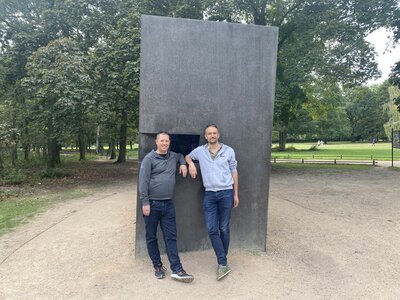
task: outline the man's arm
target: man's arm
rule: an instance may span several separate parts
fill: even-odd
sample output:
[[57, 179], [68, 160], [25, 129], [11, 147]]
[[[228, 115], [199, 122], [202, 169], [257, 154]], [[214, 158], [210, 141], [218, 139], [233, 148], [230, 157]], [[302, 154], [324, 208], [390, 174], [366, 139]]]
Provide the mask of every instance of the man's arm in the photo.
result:
[[186, 177], [187, 175], [187, 169], [186, 162], [182, 154], [178, 153], [176, 153], [179, 164], [179, 174], [182, 174], [183, 177]]
[[189, 173], [192, 178], [196, 178], [197, 174], [197, 170], [195, 165], [192, 159], [188, 154], [187, 156], [186, 154], [185, 159], [189, 167]]
[[142, 204], [142, 209], [143, 215], [148, 216], [149, 216], [150, 212], [149, 195], [148, 197], [149, 191], [149, 186], [151, 175], [151, 160], [145, 157], [142, 162], [139, 174], [139, 197]]
[[234, 208], [235, 208], [239, 205], [238, 186], [238, 180], [237, 163], [234, 150], [232, 148], [231, 155], [229, 161], [229, 167], [232, 175], [233, 181], [234, 199]]
[[238, 188], [238, 172], [236, 170], [231, 173], [232, 175], [233, 181], [234, 199], [234, 208], [238, 207], [239, 203]]

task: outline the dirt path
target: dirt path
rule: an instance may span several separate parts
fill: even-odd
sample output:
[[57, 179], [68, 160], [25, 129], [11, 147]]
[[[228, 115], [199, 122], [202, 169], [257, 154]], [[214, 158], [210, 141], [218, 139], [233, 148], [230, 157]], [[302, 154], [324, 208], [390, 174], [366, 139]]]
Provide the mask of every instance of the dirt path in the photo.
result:
[[[269, 208], [268, 243], [268, 253], [252, 253], [245, 251], [233, 250], [230, 256], [233, 274], [220, 282], [215, 281], [214, 256], [211, 251], [180, 254], [185, 268], [195, 275], [195, 281], [189, 285], [175, 282], [168, 278], [161, 280], [154, 279], [148, 260], [134, 260], [134, 247], [135, 185], [126, 183], [100, 191], [88, 197], [66, 202], [38, 216], [29, 223], [0, 238], [0, 299], [242, 299], [400, 299], [400, 259], [399, 174], [381, 166], [365, 171], [321, 170], [273, 170], [271, 178], [271, 192]], [[246, 205], [243, 197], [240, 205]]]

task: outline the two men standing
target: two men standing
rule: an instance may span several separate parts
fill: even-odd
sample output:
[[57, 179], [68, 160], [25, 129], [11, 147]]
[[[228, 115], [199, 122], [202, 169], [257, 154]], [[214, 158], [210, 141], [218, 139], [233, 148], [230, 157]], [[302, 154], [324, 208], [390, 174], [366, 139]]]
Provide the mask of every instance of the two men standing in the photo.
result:
[[[176, 222], [175, 211], [172, 200], [173, 191], [175, 184], [175, 170], [179, 161], [179, 172], [185, 177], [187, 173], [186, 165], [182, 155], [169, 151], [170, 141], [169, 136], [165, 131], [157, 135], [156, 144], [158, 149], [151, 152], [143, 159], [139, 175], [139, 191], [145, 223], [146, 233], [146, 242], [149, 255], [153, 263], [156, 278], [165, 278], [165, 269], [162, 265], [156, 235], [159, 221], [166, 245], [167, 255], [171, 265], [173, 279], [185, 282], [193, 282], [193, 276], [187, 274], [183, 269], [179, 259], [176, 241]], [[230, 225], [231, 209], [239, 205], [238, 188], [238, 174], [236, 169], [237, 163], [233, 149], [219, 142], [219, 132], [217, 126], [212, 124], [207, 126], [204, 133], [208, 144], [198, 147], [188, 154], [185, 159], [189, 166], [189, 173], [193, 179], [198, 175], [193, 160], [199, 161], [205, 191], [203, 206], [207, 229], [218, 263], [217, 280], [222, 279], [231, 272], [227, 260], [230, 238]]]

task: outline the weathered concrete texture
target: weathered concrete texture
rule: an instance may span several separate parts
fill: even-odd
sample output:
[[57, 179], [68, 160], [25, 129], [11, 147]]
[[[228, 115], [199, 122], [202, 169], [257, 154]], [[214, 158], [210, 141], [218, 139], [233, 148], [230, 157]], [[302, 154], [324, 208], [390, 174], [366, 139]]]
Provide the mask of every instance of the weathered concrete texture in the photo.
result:
[[[139, 124], [140, 138], [139, 161], [155, 145], [151, 134], [163, 130], [178, 134], [197, 134], [202, 137], [200, 143], [204, 143], [203, 132], [204, 126], [210, 123], [216, 123], [220, 129], [222, 142], [234, 148], [238, 161], [240, 206], [233, 211], [231, 230], [231, 246], [255, 250], [265, 250], [266, 240], [269, 177], [268, 168], [269, 164], [275, 80], [278, 30], [272, 27], [237, 24], [148, 16], [142, 16], [142, 23], [140, 105], [140, 120]], [[203, 194], [201, 179], [181, 178], [177, 182], [175, 200], [177, 209], [178, 243], [181, 250], [196, 250], [210, 247], [205, 228], [201, 203]], [[145, 253], [144, 226], [138, 202], [136, 254]]]

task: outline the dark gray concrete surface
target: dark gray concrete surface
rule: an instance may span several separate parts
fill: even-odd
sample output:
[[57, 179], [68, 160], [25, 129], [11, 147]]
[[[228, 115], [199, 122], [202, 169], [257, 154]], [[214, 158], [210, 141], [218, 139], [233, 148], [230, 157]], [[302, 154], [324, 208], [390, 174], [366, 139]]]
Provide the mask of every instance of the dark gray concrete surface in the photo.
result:
[[[270, 149], [274, 99], [278, 29], [271, 27], [149, 16], [142, 16], [141, 41], [141, 48], [140, 116], [139, 127], [140, 136], [139, 163], [154, 146], [154, 134], [163, 129], [175, 134], [196, 134], [201, 136], [200, 144], [204, 144], [203, 129], [209, 123], [216, 123], [220, 130], [222, 142], [234, 148], [238, 162], [240, 203], [238, 208], [233, 211], [231, 226], [231, 247], [265, 251], [266, 243]], [[203, 219], [202, 204], [203, 191], [200, 177], [196, 179], [178, 177], [174, 199], [177, 210], [178, 244], [181, 251], [190, 251], [204, 249], [210, 247]], [[141, 204], [138, 200], [136, 235], [136, 256], [146, 253], [144, 234], [144, 224], [141, 212]]]

